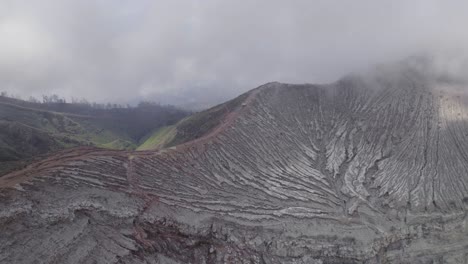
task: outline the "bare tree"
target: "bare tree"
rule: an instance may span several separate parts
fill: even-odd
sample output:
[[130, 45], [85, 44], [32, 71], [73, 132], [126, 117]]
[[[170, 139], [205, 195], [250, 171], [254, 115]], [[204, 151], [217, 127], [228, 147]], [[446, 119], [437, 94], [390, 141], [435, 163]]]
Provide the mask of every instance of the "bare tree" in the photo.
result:
[[30, 96], [28, 100], [29, 102], [34, 103], [40, 103], [40, 101], [34, 97], [32, 96]]

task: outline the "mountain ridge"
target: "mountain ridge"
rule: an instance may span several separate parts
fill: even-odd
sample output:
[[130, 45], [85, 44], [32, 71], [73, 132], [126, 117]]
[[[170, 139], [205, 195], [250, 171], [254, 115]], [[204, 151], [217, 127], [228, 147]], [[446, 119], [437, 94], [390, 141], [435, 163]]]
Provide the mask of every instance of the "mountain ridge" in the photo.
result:
[[[424, 74], [402, 68], [390, 74], [384, 71], [372, 76], [351, 76], [327, 85], [296, 85], [270, 83], [244, 96], [225, 112], [220, 107], [200, 113], [190, 127], [200, 128], [206, 116], [219, 118], [203, 132], [172, 148], [143, 151], [113, 151], [88, 148], [66, 151], [21, 171], [0, 178], [2, 193], [0, 221], [4, 223], [0, 261], [31, 263], [38, 254], [45, 256], [44, 261], [57, 260], [64, 263], [96, 262], [135, 263], [220, 263], [224, 262], [285, 263], [422, 263], [438, 260], [442, 263], [463, 263], [467, 258], [468, 242], [466, 225], [468, 205], [468, 173], [467, 160], [468, 96], [462, 91], [447, 88], [451, 83], [435, 81]], [[21, 256], [24, 247], [33, 251], [29, 256]], [[10, 241], [29, 241], [20, 247]], [[29, 225], [26, 232], [21, 225]]]

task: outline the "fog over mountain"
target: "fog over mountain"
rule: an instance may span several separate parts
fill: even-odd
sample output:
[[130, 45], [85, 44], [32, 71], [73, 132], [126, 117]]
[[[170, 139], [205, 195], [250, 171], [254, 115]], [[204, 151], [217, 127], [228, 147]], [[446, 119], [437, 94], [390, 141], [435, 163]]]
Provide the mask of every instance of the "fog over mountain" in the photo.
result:
[[22, 0], [0, 0], [0, 90], [25, 97], [55, 93], [65, 97], [78, 96], [101, 102], [135, 102], [143, 98], [195, 108], [203, 107], [217, 103], [269, 81], [296, 83], [319, 83], [333, 81], [351, 72], [359, 72], [379, 63], [399, 60], [415, 54], [431, 54], [442, 70], [461, 75], [467, 71], [464, 61], [467, 53], [468, 35], [464, 27], [467, 23], [466, 13], [468, 1], [368, 1], [221, 1], [207, 0], [191, 1], [67, 0], [26, 1]]
[[306, 1], [150, 0], [0, 0], [0, 264], [84, 263], [181, 264], [251, 263], [260, 264], [453, 264], [468, 263], [468, 43], [466, 1], [396, 0], [310, 0]]
[[[466, 80], [452, 77], [464, 66], [453, 64], [449, 71], [440, 70], [440, 62], [429, 57], [415, 56], [394, 64], [383, 65], [363, 75], [354, 74], [329, 84], [291, 84], [272, 82], [258, 87], [222, 104], [186, 117], [175, 124], [163, 119], [168, 124], [143, 137], [129, 138], [127, 132], [143, 131], [127, 129], [125, 120], [111, 120], [90, 116], [34, 110], [31, 102], [1, 103], [0, 115], [7, 116], [0, 123], [7, 147], [0, 146], [4, 158], [47, 151], [43, 146], [61, 150], [31, 162], [0, 177], [0, 263], [71, 263], [211, 264], [222, 263], [288, 264], [459, 264], [468, 262], [468, 97]], [[102, 118], [115, 112], [118, 118], [131, 109], [100, 109]], [[63, 143], [77, 143], [81, 147], [64, 149]], [[94, 146], [83, 146], [78, 140], [86, 140]], [[29, 153], [20, 150], [29, 147]]]

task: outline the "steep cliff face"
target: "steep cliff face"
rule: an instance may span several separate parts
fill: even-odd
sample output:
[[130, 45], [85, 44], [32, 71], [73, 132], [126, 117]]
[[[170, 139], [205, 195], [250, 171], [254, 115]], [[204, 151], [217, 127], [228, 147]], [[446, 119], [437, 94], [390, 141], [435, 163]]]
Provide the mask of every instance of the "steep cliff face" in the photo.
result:
[[367, 78], [349, 77], [331, 85], [294, 85], [270, 83], [248, 92], [213, 128], [192, 140], [162, 151], [127, 152], [84, 148], [65, 151], [20, 171], [0, 178], [0, 262], [9, 263], [466, 263], [468, 259], [468, 230], [466, 213], [468, 208], [468, 98], [461, 84], [433, 79], [409, 67], [395, 71], [383, 70]]

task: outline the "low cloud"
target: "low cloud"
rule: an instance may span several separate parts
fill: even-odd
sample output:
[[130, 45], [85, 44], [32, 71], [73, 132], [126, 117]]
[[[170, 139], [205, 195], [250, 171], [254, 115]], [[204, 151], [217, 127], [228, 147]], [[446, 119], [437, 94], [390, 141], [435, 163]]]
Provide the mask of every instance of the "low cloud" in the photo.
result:
[[19, 0], [0, 0], [0, 89], [25, 97], [54, 93], [67, 97], [83, 97], [98, 101], [132, 102], [143, 99], [196, 107], [217, 103], [269, 81], [301, 83], [319, 83], [333, 81], [351, 72], [358, 72], [379, 63], [395, 61], [414, 54], [427, 53], [453, 58], [449, 65], [439, 65], [445, 69], [463, 74], [466, 68], [459, 58], [467, 58], [468, 34], [465, 29], [468, 19], [465, 12], [468, 7], [467, 1], [373, 1], [369, 0], [347, 1], [328, 0], [318, 1], [227, 1], [205, 0], [192, 1], [172, 0], [162, 1], [140, 0], [54, 0], [33, 1]]

